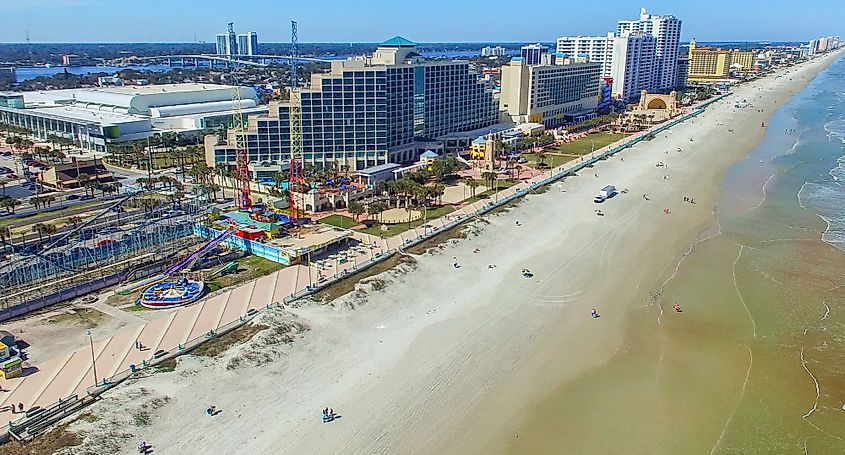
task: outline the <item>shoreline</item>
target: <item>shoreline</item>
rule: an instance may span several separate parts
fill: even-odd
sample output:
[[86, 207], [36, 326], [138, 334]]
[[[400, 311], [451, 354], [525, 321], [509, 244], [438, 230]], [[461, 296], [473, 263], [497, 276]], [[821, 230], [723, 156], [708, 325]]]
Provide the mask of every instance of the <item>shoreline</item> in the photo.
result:
[[[311, 324], [313, 332], [296, 341], [283, 358], [257, 367], [260, 378], [242, 378], [226, 370], [217, 372], [240, 385], [238, 390], [220, 390], [210, 370], [191, 376], [160, 375], [143, 384], [175, 401], [159, 410], [162, 417], [148, 429], [149, 440], [165, 451], [219, 447], [267, 453], [310, 453], [321, 450], [418, 452], [425, 447], [443, 446], [443, 452], [479, 451], [480, 446], [499, 447], [493, 435], [526, 411], [524, 401], [535, 402], [562, 377], [575, 375], [614, 359], [620, 352], [626, 318], [615, 316], [630, 306], [625, 289], [663, 273], [670, 265], [663, 264], [688, 246], [690, 224], [701, 226], [693, 236], [709, 230], [704, 221], [715, 216], [705, 208], [712, 195], [694, 194], [701, 204], [671, 209], [685, 230], [671, 225], [665, 238], [614, 228], [610, 223], [645, 224], [661, 210], [659, 204], [677, 206], [676, 186], [692, 188], [699, 176], [695, 166], [671, 157], [671, 182], [661, 182], [652, 165], [664, 155], [655, 148], [683, 143], [685, 149], [707, 148], [707, 135], [699, 139], [699, 126], [713, 132], [719, 130], [709, 109], [704, 115], [668, 131], [667, 135], [625, 151], [626, 162], [612, 158], [594, 169], [603, 175], [599, 181], [583, 174], [552, 185], [545, 194], [528, 199], [505, 215], [489, 219], [483, 235], [446, 246], [444, 252], [418, 257], [417, 271], [393, 277], [395, 283], [362, 298], [368, 307], [356, 312], [306, 306], [290, 310]], [[617, 255], [647, 254], [660, 243], [668, 245], [657, 260], [639, 261], [631, 257], [620, 268], [631, 273], [605, 289], [595, 289], [590, 272], [603, 273]], [[608, 177], [634, 187], [633, 193], [606, 203], [607, 223], [596, 218], [592, 201], [584, 202]], [[224, 410], [241, 408], [237, 403], [258, 405], [211, 422], [192, 427], [196, 405], [210, 399], [212, 391]], [[309, 417], [315, 402], [327, 402], [344, 414], [344, 419], [331, 427], [315, 425]], [[566, 365], [548, 366], [548, 360], [558, 356], [557, 336], [589, 346]], [[598, 329], [581, 318], [592, 302], [613, 296], [627, 296], [602, 308], [604, 326]], [[534, 281], [519, 279], [516, 271], [527, 266], [538, 274]], [[259, 430], [251, 442], [242, 441], [243, 436], [267, 424], [282, 433]], [[654, 204], [636, 203], [641, 189], [651, 194]], [[697, 138], [694, 145], [673, 138], [686, 131]], [[462, 269], [450, 271], [451, 256], [461, 257]], [[215, 365], [199, 365], [187, 358], [184, 367], [190, 371]], [[278, 390], [272, 384], [281, 379], [291, 390]], [[498, 271], [485, 271], [488, 261], [496, 260]], [[543, 227], [551, 223], [562, 229], [562, 234]], [[565, 265], [579, 264], [578, 271], [563, 271]], [[707, 168], [705, 177], [715, 178], [716, 170]], [[518, 216], [524, 226], [516, 229], [512, 222]], [[211, 433], [235, 439], [222, 441]], [[711, 161], [699, 156], [694, 164]], [[513, 397], [495, 398], [500, 391]], [[681, 156], [702, 154], [687, 150]], [[480, 255], [469, 250], [480, 245]], [[456, 301], [448, 304], [444, 294]]]
[[[678, 272], [682, 270], [682, 266], [693, 268], [697, 265], [684, 265], [684, 262], [692, 257], [693, 261], [701, 260], [692, 252], [701, 253], [695, 248], [703, 243], [706, 248], [712, 244], [704, 244], [704, 242], [712, 241], [722, 235], [722, 228], [721, 221], [714, 210], [713, 215], [710, 219], [710, 223], [700, 231], [700, 233], [696, 238], [680, 256], [675, 266], [674, 272], [659, 286], [654, 286], [655, 289], [659, 289], [656, 294], [656, 298], [655, 302], [658, 307], [657, 323], [654, 328], [661, 327], [660, 319], [667, 316], [671, 317], [671, 314], [663, 314], [673, 312], [669, 309], [664, 310], [660, 303], [664, 298], [663, 294], [667, 284], [676, 279]], [[643, 450], [658, 451], [656, 452], [667, 451], [675, 453], [689, 452], [691, 447], [692, 441], [679, 440], [670, 436], [666, 436], [664, 431], [658, 435], [651, 435], [661, 438], [664, 445], [655, 445], [650, 441], [646, 441], [630, 434], [624, 436], [631, 437], [625, 441], [630, 445], [632, 441], [636, 441], [633, 446], [639, 447]], [[527, 436], [520, 431], [527, 430], [532, 432], [531, 428], [543, 424], [535, 419], [528, 418], [521, 421], [519, 436], [519, 439], [502, 437], [499, 442], [503, 444], [509, 444], [507, 453], [527, 453], [525, 448], [530, 448], [529, 453], [543, 447], [548, 447], [549, 441], [534, 441], [528, 444], [521, 444]], [[833, 62], [841, 58], [841, 54], [837, 54], [827, 61], [822, 68], [812, 74], [812, 76], [803, 80], [798, 89], [790, 92], [786, 99], [776, 101], [773, 106], [766, 109], [765, 118], [770, 119], [780, 109], [792, 101], [795, 95], [804, 91], [812, 80], [823, 70]], [[763, 134], [752, 143], [746, 144], [745, 150], [735, 155], [736, 159], [724, 166], [725, 171], [735, 164], [745, 160], [755, 150], [762, 145], [765, 134]], [[749, 309], [742, 298], [742, 293], [739, 293], [739, 288], [736, 282], [736, 275], [734, 275], [734, 286], [737, 286], [737, 293], [744, 312], [747, 313], [746, 319], [750, 319], [752, 331], [752, 338], [756, 338], [757, 334], [756, 325]], [[768, 196], [767, 187], [776, 174], [767, 177], [763, 177], [762, 185], [755, 187], [762, 191], [762, 199], [753, 207], [749, 209], [758, 208], [766, 203]], [[583, 445], [577, 446], [573, 453], [581, 453], [585, 452], [592, 453], [604, 453], [598, 448], [603, 447], [600, 443], [595, 445]], [[683, 424], [677, 426], [677, 421], [673, 421], [673, 431], [681, 429], [680, 433], [686, 436], [695, 434], [699, 434], [707, 428], [699, 427], [690, 426], [689, 431], [682, 431]], [[743, 366], [744, 379], [741, 385], [741, 396], [745, 394], [745, 390], [748, 383], [751, 372], [751, 364], [755, 361], [749, 360], [747, 367]], [[712, 447], [712, 450], [716, 450], [723, 437], [736, 410], [739, 406], [739, 401], [736, 401], [734, 410], [730, 414], [729, 420], [721, 430], [722, 434], [720, 435], [716, 446]], [[569, 383], [576, 382], [580, 380], [594, 380], [598, 374], [607, 375], [607, 372], [601, 373], [597, 373], [593, 372], [584, 372], [579, 379], [573, 378]], [[668, 355], [661, 352], [657, 366], [658, 375], [660, 375], [661, 368], [661, 364], [669, 362]], [[723, 191], [727, 189], [721, 185], [717, 184], [718, 191], [714, 195], [714, 203], [723, 199]], [[633, 331], [640, 331], [645, 329], [640, 328], [636, 329], [628, 326], [626, 336], [627, 341], [638, 337], [630, 333]], [[547, 436], [556, 434], [548, 427], [543, 431], [534, 431]], [[751, 348], [746, 346], [747, 350], [745, 356], [748, 360], [751, 353]], [[573, 405], [570, 403], [564, 404], [557, 397], [558, 406]], [[830, 245], [820, 238], [817, 240], [832, 248], [837, 248], [833, 245]], [[734, 270], [742, 252], [742, 248], [734, 263]], [[722, 178], [717, 181], [723, 182], [728, 178], [723, 174]], [[574, 449], [570, 446], [562, 445], [556, 447]], [[703, 402], [699, 404], [705, 409], [709, 406]], [[664, 343], [668, 341], [665, 335], [661, 335]], [[637, 423], [629, 423], [631, 427], [638, 427]], [[573, 436], [578, 433], [567, 432], [568, 436]], [[591, 431], [581, 426], [578, 427], [583, 431]], [[819, 237], [824, 233], [824, 229], [819, 230]], [[643, 417], [649, 416], [649, 412], [645, 411]], [[612, 450], [610, 447], [604, 446], [604, 450]], [[560, 439], [551, 438], [553, 441], [560, 442]], [[675, 445], [666, 446], [668, 441]], [[621, 437], [617, 434], [614, 438], [618, 439]], [[809, 210], [814, 214], [818, 215], [815, 211]], [[557, 392], [565, 395], [567, 392]], [[684, 277], [685, 283], [689, 280]], [[568, 391], [571, 397], [572, 390]], [[645, 366], [639, 365], [643, 368], [649, 368]], [[568, 384], [565, 380], [562, 384]], [[713, 206], [720, 208], [717, 204]], [[659, 329], [661, 332], [666, 329]], [[492, 443], [489, 448], [492, 450]], [[664, 357], [668, 357], [665, 362]], [[636, 445], [637, 441], [641, 445]], [[545, 450], [539, 450], [541, 453]], [[771, 126], [767, 121], [767, 125]], [[545, 399], [549, 399], [548, 395]], [[632, 414], [631, 418], [635, 418]]]

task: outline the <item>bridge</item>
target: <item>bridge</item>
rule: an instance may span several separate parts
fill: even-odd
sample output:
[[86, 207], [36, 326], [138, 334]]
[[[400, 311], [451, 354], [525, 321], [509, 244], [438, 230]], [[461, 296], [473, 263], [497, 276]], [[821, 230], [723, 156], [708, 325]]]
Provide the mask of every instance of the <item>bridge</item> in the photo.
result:
[[283, 55], [252, 55], [234, 54], [230, 55], [214, 54], [176, 54], [172, 55], [166, 55], [146, 57], [139, 57], [140, 60], [156, 61], [161, 60], [166, 60], [168, 66], [192, 66], [199, 67], [201, 61], [208, 61], [208, 66], [215, 67], [215, 63], [219, 62], [222, 66], [237, 65], [264, 67], [270, 66], [269, 61], [285, 61], [289, 62], [294, 60], [302, 62], [319, 62], [328, 63], [333, 60], [307, 57], [298, 57]]

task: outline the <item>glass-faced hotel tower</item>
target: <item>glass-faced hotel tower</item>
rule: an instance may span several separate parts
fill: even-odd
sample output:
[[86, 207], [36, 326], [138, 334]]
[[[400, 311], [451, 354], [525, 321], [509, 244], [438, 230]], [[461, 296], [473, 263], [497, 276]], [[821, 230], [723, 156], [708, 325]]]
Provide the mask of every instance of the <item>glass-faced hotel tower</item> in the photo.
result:
[[[310, 87], [300, 89], [302, 128], [303, 162], [317, 167], [356, 170], [388, 163], [400, 163], [416, 160], [425, 149], [418, 146], [419, 141], [430, 141], [452, 133], [479, 129], [498, 123], [498, 103], [494, 101], [492, 90], [469, 66], [467, 61], [440, 60], [426, 61], [417, 53], [415, 44], [401, 37], [394, 37], [380, 45], [372, 55], [332, 62], [331, 72], [312, 75]], [[251, 163], [280, 163], [290, 159], [290, 105], [286, 103], [271, 103], [269, 115], [250, 117], [244, 140]], [[232, 146], [207, 144], [206, 151], [211, 165], [233, 165], [236, 160]]]

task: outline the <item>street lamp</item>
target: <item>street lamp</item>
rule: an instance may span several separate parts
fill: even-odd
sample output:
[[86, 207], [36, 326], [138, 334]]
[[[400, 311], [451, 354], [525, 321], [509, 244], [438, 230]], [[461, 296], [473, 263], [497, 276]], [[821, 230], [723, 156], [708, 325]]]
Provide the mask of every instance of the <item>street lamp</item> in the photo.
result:
[[89, 330], [85, 332], [89, 339], [91, 352], [92, 362], [92, 367], [94, 379], [94, 386], [96, 387], [98, 383], [97, 371], [96, 370], [95, 355], [93, 343], [93, 337], [92, 332]]

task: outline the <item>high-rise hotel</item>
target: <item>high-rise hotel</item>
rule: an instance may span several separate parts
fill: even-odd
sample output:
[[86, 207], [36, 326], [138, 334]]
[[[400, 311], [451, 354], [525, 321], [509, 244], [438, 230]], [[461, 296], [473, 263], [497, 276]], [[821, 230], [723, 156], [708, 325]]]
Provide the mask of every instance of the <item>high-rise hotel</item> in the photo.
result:
[[617, 27], [617, 36], [623, 36], [626, 32], [633, 34], [652, 35], [655, 39], [655, 53], [654, 76], [656, 83], [656, 90], [666, 91], [677, 87], [677, 65], [682, 21], [671, 15], [650, 15], [645, 8], [641, 8], [640, 19], [619, 21]]
[[[332, 62], [331, 72], [312, 75], [310, 87], [298, 89], [301, 109], [303, 161], [316, 167], [356, 170], [388, 163], [402, 163], [416, 160], [430, 142], [452, 133], [482, 129], [498, 122], [498, 103], [494, 100], [492, 90], [469, 66], [467, 61], [426, 61], [417, 53], [415, 44], [401, 37], [395, 37], [381, 44], [372, 55]], [[249, 118], [244, 140], [250, 162], [258, 172], [264, 168], [275, 168], [290, 159], [290, 103], [271, 103], [269, 114]], [[209, 165], [235, 165], [234, 131], [229, 131], [228, 145], [220, 145], [214, 136], [206, 137], [206, 158]]]
[[611, 32], [604, 36], [568, 36], [557, 38], [557, 52], [586, 57], [591, 61], [601, 64], [601, 77], [612, 79], [614, 97], [630, 101], [639, 97], [642, 90], [651, 92], [672, 90], [679, 85], [678, 70], [679, 61], [678, 52], [680, 39], [681, 21], [670, 15], [658, 16], [650, 14], [643, 8], [639, 19], [618, 21], [616, 32]]

